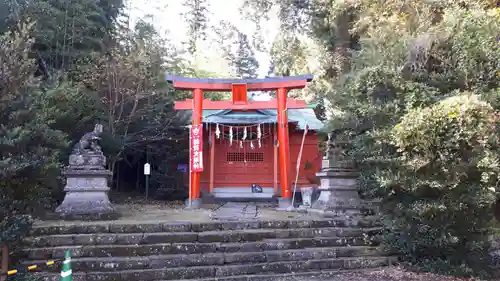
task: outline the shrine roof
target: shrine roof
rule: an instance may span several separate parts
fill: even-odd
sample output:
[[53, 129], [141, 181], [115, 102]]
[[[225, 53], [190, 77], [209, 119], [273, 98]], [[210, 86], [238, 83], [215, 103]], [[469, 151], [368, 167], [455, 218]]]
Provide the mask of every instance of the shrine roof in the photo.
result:
[[[245, 111], [221, 110], [203, 110], [203, 123], [224, 124], [242, 124], [240, 125], [252, 124], [277, 123], [277, 111], [274, 109], [263, 109], [259, 110]], [[305, 129], [306, 122], [308, 125], [310, 130], [319, 130], [323, 128], [323, 123], [319, 120], [317, 118], [313, 109], [311, 108], [303, 108], [299, 109], [288, 109], [288, 118], [290, 123], [297, 123], [297, 129], [301, 130]], [[190, 124], [192, 115], [191, 110], [180, 110], [177, 115], [183, 124]]]
[[228, 79], [206, 78], [195, 78], [178, 76], [167, 74], [165, 74], [166, 81], [172, 83], [175, 89], [192, 89], [199, 88], [204, 90], [221, 91], [232, 91], [232, 84], [246, 84], [248, 91], [253, 91], [274, 90], [278, 88], [297, 89], [304, 88], [308, 82], [312, 81], [313, 77], [312, 75], [304, 75], [280, 77], [272, 77], [249, 79]]

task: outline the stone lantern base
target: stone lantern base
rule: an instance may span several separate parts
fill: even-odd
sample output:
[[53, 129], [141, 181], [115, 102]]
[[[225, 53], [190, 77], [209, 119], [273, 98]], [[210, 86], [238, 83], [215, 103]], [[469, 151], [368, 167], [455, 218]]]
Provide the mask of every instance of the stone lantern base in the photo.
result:
[[363, 203], [359, 196], [357, 188], [357, 180], [358, 174], [350, 163], [332, 163], [325, 159], [323, 165], [328, 167], [321, 170], [316, 174], [320, 179], [321, 183], [319, 187], [320, 195], [308, 212], [322, 215], [326, 217], [340, 217], [353, 218], [361, 215], [364, 204]]
[[105, 157], [100, 153], [91, 153], [83, 155], [70, 155], [70, 164], [64, 172], [66, 179], [66, 185], [64, 190], [66, 193], [64, 200], [55, 212], [61, 219], [70, 220], [102, 220], [117, 219], [119, 216], [115, 208], [111, 203], [108, 197], [109, 188], [108, 185], [108, 179], [111, 175], [110, 171], [103, 168], [105, 164]]

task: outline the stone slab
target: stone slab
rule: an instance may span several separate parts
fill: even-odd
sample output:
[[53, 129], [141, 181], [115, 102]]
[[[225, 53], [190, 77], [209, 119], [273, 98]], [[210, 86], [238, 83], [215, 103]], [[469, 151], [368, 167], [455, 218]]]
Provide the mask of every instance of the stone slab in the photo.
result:
[[[207, 266], [222, 266], [231, 264], [235, 265], [248, 264], [271, 263], [290, 261], [303, 261], [325, 259], [354, 257], [357, 255], [366, 257], [380, 255], [380, 250], [375, 247], [341, 247], [337, 248], [320, 248], [302, 249], [279, 251], [274, 251], [239, 253], [217, 253], [182, 255], [166, 255], [135, 257], [106, 257], [72, 258], [72, 269], [76, 272], [133, 270], [146, 269], [160, 269], [180, 267]], [[60, 269], [56, 267], [52, 267], [50, 272], [56, 272]], [[23, 266], [31, 265], [30, 260], [22, 263]]]
[[357, 237], [365, 235], [373, 236], [379, 233], [380, 228], [363, 228], [337, 227], [327, 227], [336, 223], [321, 222], [314, 225], [321, 226], [316, 228], [292, 229], [252, 229], [226, 230], [195, 232], [185, 232], [117, 233], [75, 234], [49, 235], [43, 236], [29, 237], [25, 239], [25, 245], [32, 248], [49, 247], [78, 246], [109, 245], [125, 245], [152, 244], [185, 243], [217, 243], [250, 242], [263, 241], [269, 239], [329, 237]]
[[244, 221], [248, 220], [257, 219], [258, 214], [258, 210], [257, 206], [253, 203], [233, 202], [227, 202], [217, 209], [212, 216], [212, 220], [236, 221]]
[[[317, 221], [333, 221], [340, 225], [357, 226], [340, 217], [330, 218], [324, 218], [315, 216], [298, 214], [291, 212], [284, 213], [269, 209], [259, 209], [259, 216], [257, 220], [227, 221], [217, 221], [214, 228], [214, 222], [209, 221], [208, 212], [204, 211], [183, 211], [163, 210], [159, 209], [155, 215], [153, 220], [145, 219], [141, 217], [134, 217], [131, 219], [124, 217], [117, 221], [104, 221], [96, 222], [82, 221], [78, 222], [50, 221], [36, 221], [31, 235], [52, 234], [86, 233], [107, 232], [142, 232], [134, 229], [144, 229], [149, 232], [177, 232], [200, 231], [207, 228], [207, 224], [213, 230], [256, 228], [308, 228], [311, 223]], [[197, 219], [206, 215], [208, 221], [201, 221]], [[120, 212], [125, 212], [125, 209], [120, 206]], [[196, 225], [197, 229], [193, 230], [192, 227]], [[152, 210], [144, 210], [145, 213]]]
[[[244, 274], [246, 279], [253, 276], [261, 278], [263, 274], [273, 275], [278, 274], [290, 274], [325, 271], [348, 269], [376, 268], [389, 265], [391, 262], [391, 258], [381, 257], [365, 257], [363, 258], [340, 258], [319, 260], [297, 261], [229, 265], [216, 267], [212, 266], [203, 266], [181, 267], [154, 269], [146, 269], [124, 270], [96, 272], [81, 272], [75, 271], [73, 274], [73, 280], [99, 281], [121, 281], [125, 280], [130, 281], [159, 280], [218, 280], [236, 280]], [[59, 273], [45, 274], [45, 280], [59, 280], [55, 278], [60, 278]]]
[[157, 255], [180, 254], [221, 253], [272, 251], [275, 250], [287, 250], [320, 247], [332, 247], [373, 246], [377, 246], [380, 242], [372, 238], [359, 236], [360, 237], [323, 237], [272, 239], [267, 239], [263, 241], [240, 243], [185, 243], [163, 244], [141, 245], [98, 245], [76, 246], [49, 247], [25, 249], [21, 256], [26, 259], [35, 260], [48, 260], [54, 258], [60, 258], [64, 257], [65, 251], [68, 249], [73, 257], [117, 257], [138, 256]]

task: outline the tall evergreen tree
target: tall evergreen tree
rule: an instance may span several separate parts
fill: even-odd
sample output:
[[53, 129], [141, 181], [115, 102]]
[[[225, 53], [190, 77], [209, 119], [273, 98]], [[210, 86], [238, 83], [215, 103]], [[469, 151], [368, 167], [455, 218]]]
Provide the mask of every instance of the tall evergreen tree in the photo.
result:
[[209, 9], [208, 0], [183, 0], [183, 5], [187, 10], [183, 15], [188, 25], [188, 37], [189, 35], [188, 48], [189, 52], [192, 54], [196, 53], [198, 41], [206, 39], [206, 31], [208, 27], [208, 17]]
[[255, 52], [249, 42], [247, 35], [239, 32], [237, 34], [237, 48], [236, 52], [233, 57], [233, 66], [238, 76], [242, 78], [253, 78], [257, 77], [259, 65], [258, 61], [255, 56]]
[[116, 29], [116, 20], [120, 14], [123, 4], [123, 0], [85, 0], [81, 1], [61, 0], [32, 0], [22, 1], [8, 0], [8, 5], [11, 11], [18, 11], [11, 14], [7, 22], [11, 25], [25, 18], [35, 21], [36, 25], [34, 32], [35, 42], [33, 46], [37, 58], [43, 61], [46, 68], [52, 70], [67, 70], [72, 68], [76, 62], [87, 58], [94, 52], [102, 52], [114, 44]]
[[236, 76], [243, 78], [255, 78], [258, 74], [259, 63], [256, 58], [254, 49], [248, 40], [248, 36], [239, 30], [236, 26], [229, 22], [225, 21], [220, 21], [218, 28], [214, 29], [217, 36], [217, 42], [221, 47], [224, 57], [229, 62]]
[[50, 127], [52, 121], [51, 117], [56, 109], [45, 107], [38, 79], [34, 76], [37, 68], [34, 60], [28, 57], [34, 41], [30, 36], [32, 25], [19, 25], [18, 32], [8, 32], [0, 37], [0, 192], [0, 244], [8, 245], [21, 239], [29, 224], [28, 218], [21, 215], [31, 213], [44, 204], [52, 201], [50, 190], [59, 190], [59, 164], [58, 159], [60, 150], [67, 145], [64, 134]]

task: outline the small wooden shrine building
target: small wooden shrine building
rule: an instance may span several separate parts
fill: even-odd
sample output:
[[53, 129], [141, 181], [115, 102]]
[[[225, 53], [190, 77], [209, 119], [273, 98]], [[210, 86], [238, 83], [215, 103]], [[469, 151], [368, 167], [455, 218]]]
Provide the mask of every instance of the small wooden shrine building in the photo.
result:
[[[313, 107], [303, 101], [286, 97], [286, 90], [304, 87], [308, 81], [312, 81], [312, 76], [307, 75], [294, 77], [277, 77], [262, 79], [239, 80], [186, 78], [167, 75], [167, 79], [176, 89], [193, 89], [195, 98], [175, 102], [175, 109], [179, 111], [178, 115], [187, 124], [192, 123], [190, 133], [190, 199], [197, 201], [200, 197], [200, 191], [218, 198], [231, 199], [269, 199], [275, 197], [281, 198], [283, 202], [282, 206], [286, 206], [290, 201], [297, 170], [297, 161], [300, 161], [298, 177], [297, 192], [302, 186], [316, 186], [315, 173], [320, 169], [322, 156], [319, 152], [316, 132], [324, 126], [316, 117]], [[260, 91], [263, 90], [277, 90], [277, 98], [266, 101], [247, 100], [247, 91]], [[232, 101], [213, 101], [203, 98], [203, 91], [232, 91]]]

